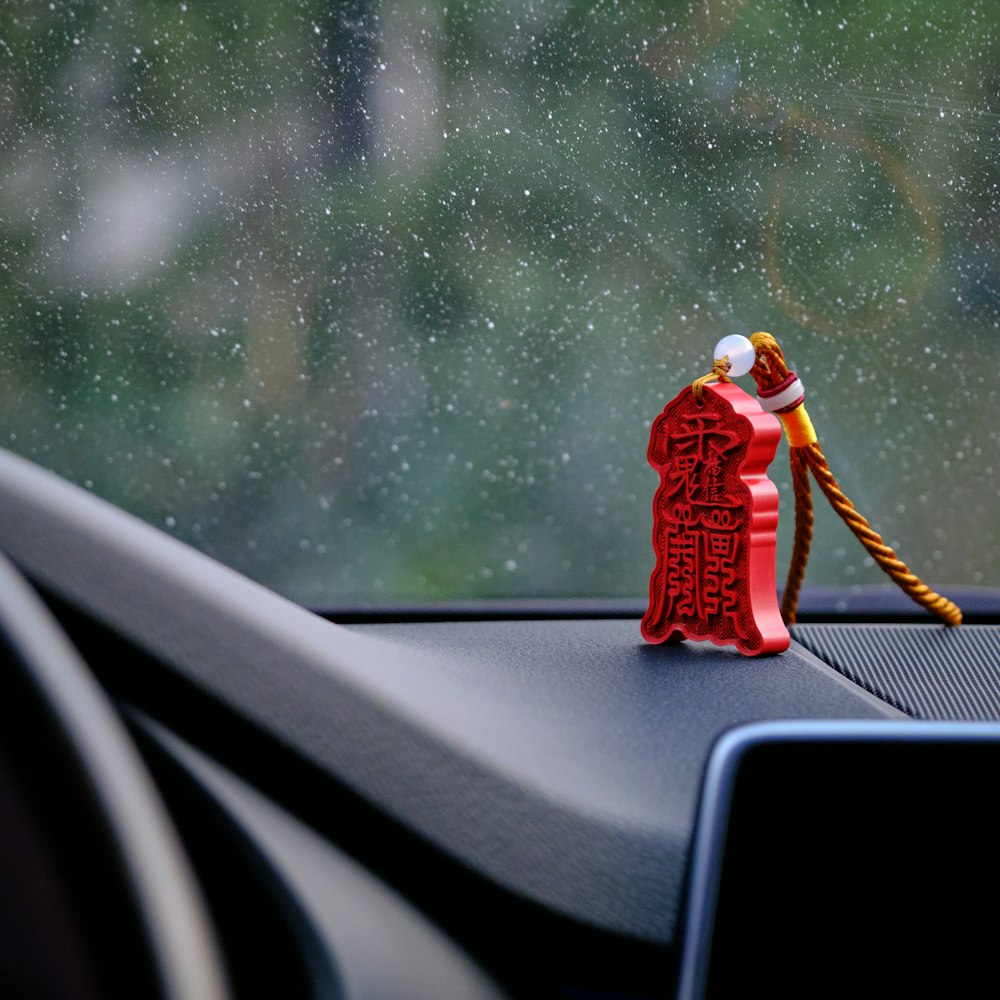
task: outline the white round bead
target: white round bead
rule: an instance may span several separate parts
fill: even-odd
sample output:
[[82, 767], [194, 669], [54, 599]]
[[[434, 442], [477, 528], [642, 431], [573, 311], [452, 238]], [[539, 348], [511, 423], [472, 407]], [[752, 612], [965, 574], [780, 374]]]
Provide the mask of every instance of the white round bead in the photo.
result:
[[714, 348], [714, 359], [718, 360], [725, 356], [729, 359], [729, 368], [728, 375], [733, 376], [741, 376], [746, 374], [753, 368], [756, 358], [756, 352], [754, 346], [747, 337], [737, 334], [732, 334], [721, 339]]

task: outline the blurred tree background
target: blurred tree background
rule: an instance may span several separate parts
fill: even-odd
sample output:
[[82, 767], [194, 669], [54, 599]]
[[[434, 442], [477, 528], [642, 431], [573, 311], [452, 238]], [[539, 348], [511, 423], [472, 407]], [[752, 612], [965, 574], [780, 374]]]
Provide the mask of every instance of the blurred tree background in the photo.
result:
[[[281, 592], [310, 605], [539, 595], [642, 597], [653, 562], [650, 534], [655, 477], [644, 461], [649, 424], [670, 397], [710, 367], [713, 344], [728, 332], [772, 331], [808, 387], [810, 412], [842, 486], [913, 568], [933, 583], [1000, 584], [997, 544], [1000, 239], [1000, 30], [989, 4], [915, 0], [634, 3], [521, 0], [270, 2], [7, 0], [0, 14], [0, 441]], [[820, 507], [809, 584], [876, 583], [883, 578], [843, 526]], [[792, 533], [785, 445], [771, 471], [783, 495], [779, 580]]]

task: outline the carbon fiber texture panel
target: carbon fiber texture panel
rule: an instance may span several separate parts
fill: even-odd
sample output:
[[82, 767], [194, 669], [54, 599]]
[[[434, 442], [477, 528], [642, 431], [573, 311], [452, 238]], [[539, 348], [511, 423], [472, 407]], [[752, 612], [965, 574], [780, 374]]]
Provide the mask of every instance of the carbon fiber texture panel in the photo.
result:
[[842, 625], [808, 624], [792, 628], [794, 639], [856, 684], [916, 719], [987, 721], [1000, 721], [1000, 627], [987, 625], [952, 628], [928, 624], [870, 625]]

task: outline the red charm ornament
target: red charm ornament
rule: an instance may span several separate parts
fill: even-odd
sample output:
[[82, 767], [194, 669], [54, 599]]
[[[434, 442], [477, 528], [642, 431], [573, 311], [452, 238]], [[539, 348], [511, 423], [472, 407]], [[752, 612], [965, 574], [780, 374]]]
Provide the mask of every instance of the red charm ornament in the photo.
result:
[[647, 458], [662, 480], [654, 498], [653, 543], [657, 562], [650, 580], [650, 603], [641, 625], [643, 637], [652, 644], [689, 638], [733, 645], [747, 656], [776, 653], [787, 649], [791, 640], [778, 609], [775, 574], [778, 492], [765, 473], [775, 453], [781, 433], [780, 422], [734, 383], [704, 384], [699, 400], [689, 385], [665, 407], [652, 426]]

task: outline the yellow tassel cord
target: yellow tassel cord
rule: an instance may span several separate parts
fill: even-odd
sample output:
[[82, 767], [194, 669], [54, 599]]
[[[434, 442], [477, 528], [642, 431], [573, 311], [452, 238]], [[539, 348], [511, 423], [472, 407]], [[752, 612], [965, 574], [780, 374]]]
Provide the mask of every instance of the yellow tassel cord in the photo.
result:
[[[810, 470], [818, 485], [833, 507], [877, 563], [913, 600], [953, 627], [962, 623], [962, 611], [951, 601], [927, 587], [896, 555], [842, 492], [826, 461], [804, 406], [800, 404], [788, 412], [779, 412], [790, 447], [790, 461], [795, 500], [795, 530], [793, 551], [781, 608], [782, 616], [787, 624], [795, 623], [798, 598], [811, 546], [813, 523], [813, 507], [808, 474]], [[756, 350], [756, 362], [751, 372], [761, 390], [769, 390], [781, 384], [789, 375], [781, 349], [770, 333], [758, 332], [749, 337]]]

